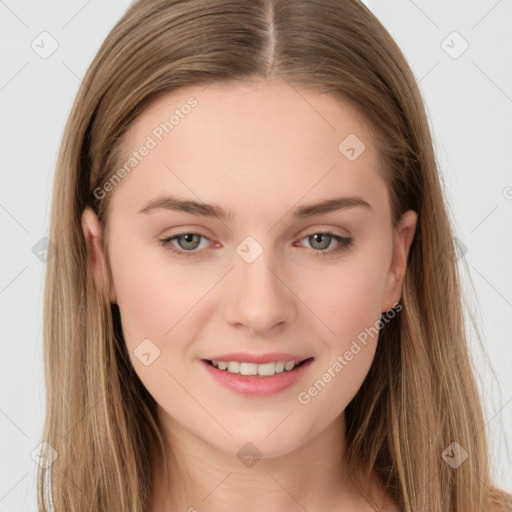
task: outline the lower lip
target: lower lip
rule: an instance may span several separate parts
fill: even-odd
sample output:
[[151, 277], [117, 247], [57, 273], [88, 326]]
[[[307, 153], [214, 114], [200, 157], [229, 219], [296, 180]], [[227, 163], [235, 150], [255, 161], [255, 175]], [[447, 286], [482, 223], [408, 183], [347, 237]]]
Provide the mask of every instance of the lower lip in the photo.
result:
[[230, 373], [226, 370], [220, 370], [203, 360], [201, 361], [206, 369], [215, 380], [228, 389], [244, 396], [269, 396], [274, 395], [290, 387], [301, 379], [305, 374], [313, 361], [313, 357], [291, 371], [287, 371], [269, 376], [248, 376]]

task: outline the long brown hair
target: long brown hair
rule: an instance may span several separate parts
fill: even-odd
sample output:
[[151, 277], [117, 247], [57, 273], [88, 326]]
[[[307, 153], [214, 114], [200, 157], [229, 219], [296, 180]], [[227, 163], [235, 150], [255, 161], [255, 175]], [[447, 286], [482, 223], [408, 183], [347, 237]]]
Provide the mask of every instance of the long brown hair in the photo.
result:
[[[55, 511], [147, 511], [153, 498], [152, 453], [164, 457], [166, 448], [156, 414], [156, 404], [135, 373], [126, 350], [117, 306], [109, 303], [108, 291], [99, 292], [94, 283], [88, 250], [81, 228], [81, 215], [87, 205], [93, 206], [103, 226], [107, 221], [110, 194], [98, 201], [92, 189], [108, 181], [121, 163], [123, 135], [142, 111], [161, 94], [186, 85], [279, 75], [291, 85], [338, 96], [353, 105], [372, 128], [390, 193], [394, 223], [409, 208], [418, 212], [419, 219], [402, 291], [402, 309], [395, 319], [383, 327], [373, 365], [357, 395], [346, 408], [348, 454], [351, 467], [364, 469], [364, 475], [376, 474], [401, 509], [407, 512], [487, 512], [499, 503], [512, 505], [512, 498], [492, 485], [482, 410], [469, 356], [454, 239], [436, 162], [427, 117], [418, 87], [404, 56], [385, 28], [359, 0], [140, 0], [134, 3], [111, 31], [85, 75], [66, 126], [58, 159], [53, 196], [50, 237], [58, 249], [48, 263], [45, 294], [44, 345], [47, 400], [44, 439], [59, 456], [39, 473], [39, 510], [48, 510], [48, 490]], [[446, 463], [442, 453], [455, 441], [468, 455], [457, 469]], [[170, 474], [174, 462], [167, 460]]]

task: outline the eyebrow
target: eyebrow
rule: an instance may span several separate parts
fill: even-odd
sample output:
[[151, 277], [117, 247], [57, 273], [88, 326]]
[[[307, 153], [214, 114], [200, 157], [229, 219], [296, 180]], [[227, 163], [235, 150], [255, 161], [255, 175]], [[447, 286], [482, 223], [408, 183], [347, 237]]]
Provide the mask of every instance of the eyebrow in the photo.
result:
[[[167, 195], [154, 198], [147, 203], [139, 212], [147, 214], [160, 209], [181, 212], [199, 216], [210, 217], [214, 217], [220, 220], [229, 220], [231, 216], [230, 212], [217, 205], [181, 199], [175, 196]], [[347, 196], [345, 197], [335, 197], [313, 204], [301, 206], [293, 210], [293, 218], [307, 218], [318, 215], [347, 209], [353, 207], [363, 207], [372, 211], [370, 204], [361, 198], [356, 196]]]

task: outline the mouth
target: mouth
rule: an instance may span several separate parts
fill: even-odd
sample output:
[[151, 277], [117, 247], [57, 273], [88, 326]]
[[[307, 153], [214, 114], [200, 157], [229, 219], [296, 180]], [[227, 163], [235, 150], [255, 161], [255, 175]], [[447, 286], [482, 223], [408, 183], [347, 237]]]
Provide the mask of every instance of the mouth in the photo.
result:
[[234, 361], [222, 361], [202, 359], [201, 362], [206, 371], [215, 381], [225, 388], [237, 394], [248, 397], [264, 397], [274, 395], [281, 392], [299, 382], [305, 376], [314, 360], [314, 356], [300, 360], [279, 361], [260, 364]]
[[280, 374], [293, 371], [304, 364], [313, 359], [313, 356], [299, 361], [294, 360], [270, 362], [261, 364], [247, 362], [229, 361], [204, 360], [206, 363], [220, 371], [227, 372], [236, 375], [247, 376], [270, 377]]

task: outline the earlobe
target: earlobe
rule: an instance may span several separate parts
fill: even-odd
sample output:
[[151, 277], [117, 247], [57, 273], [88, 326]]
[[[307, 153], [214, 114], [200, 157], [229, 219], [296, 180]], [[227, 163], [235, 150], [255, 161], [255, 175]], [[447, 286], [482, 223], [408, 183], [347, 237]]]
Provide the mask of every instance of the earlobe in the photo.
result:
[[399, 225], [394, 235], [393, 253], [392, 260], [388, 273], [386, 286], [381, 309], [383, 313], [388, 310], [400, 301], [403, 280], [406, 272], [408, 255], [415, 235], [418, 217], [417, 213], [411, 209], [403, 214], [400, 220]]
[[105, 271], [105, 264], [102, 227], [94, 211], [90, 207], [86, 207], [82, 215], [81, 220], [82, 228], [94, 276], [95, 283], [99, 290], [102, 290], [105, 285], [104, 279]]

